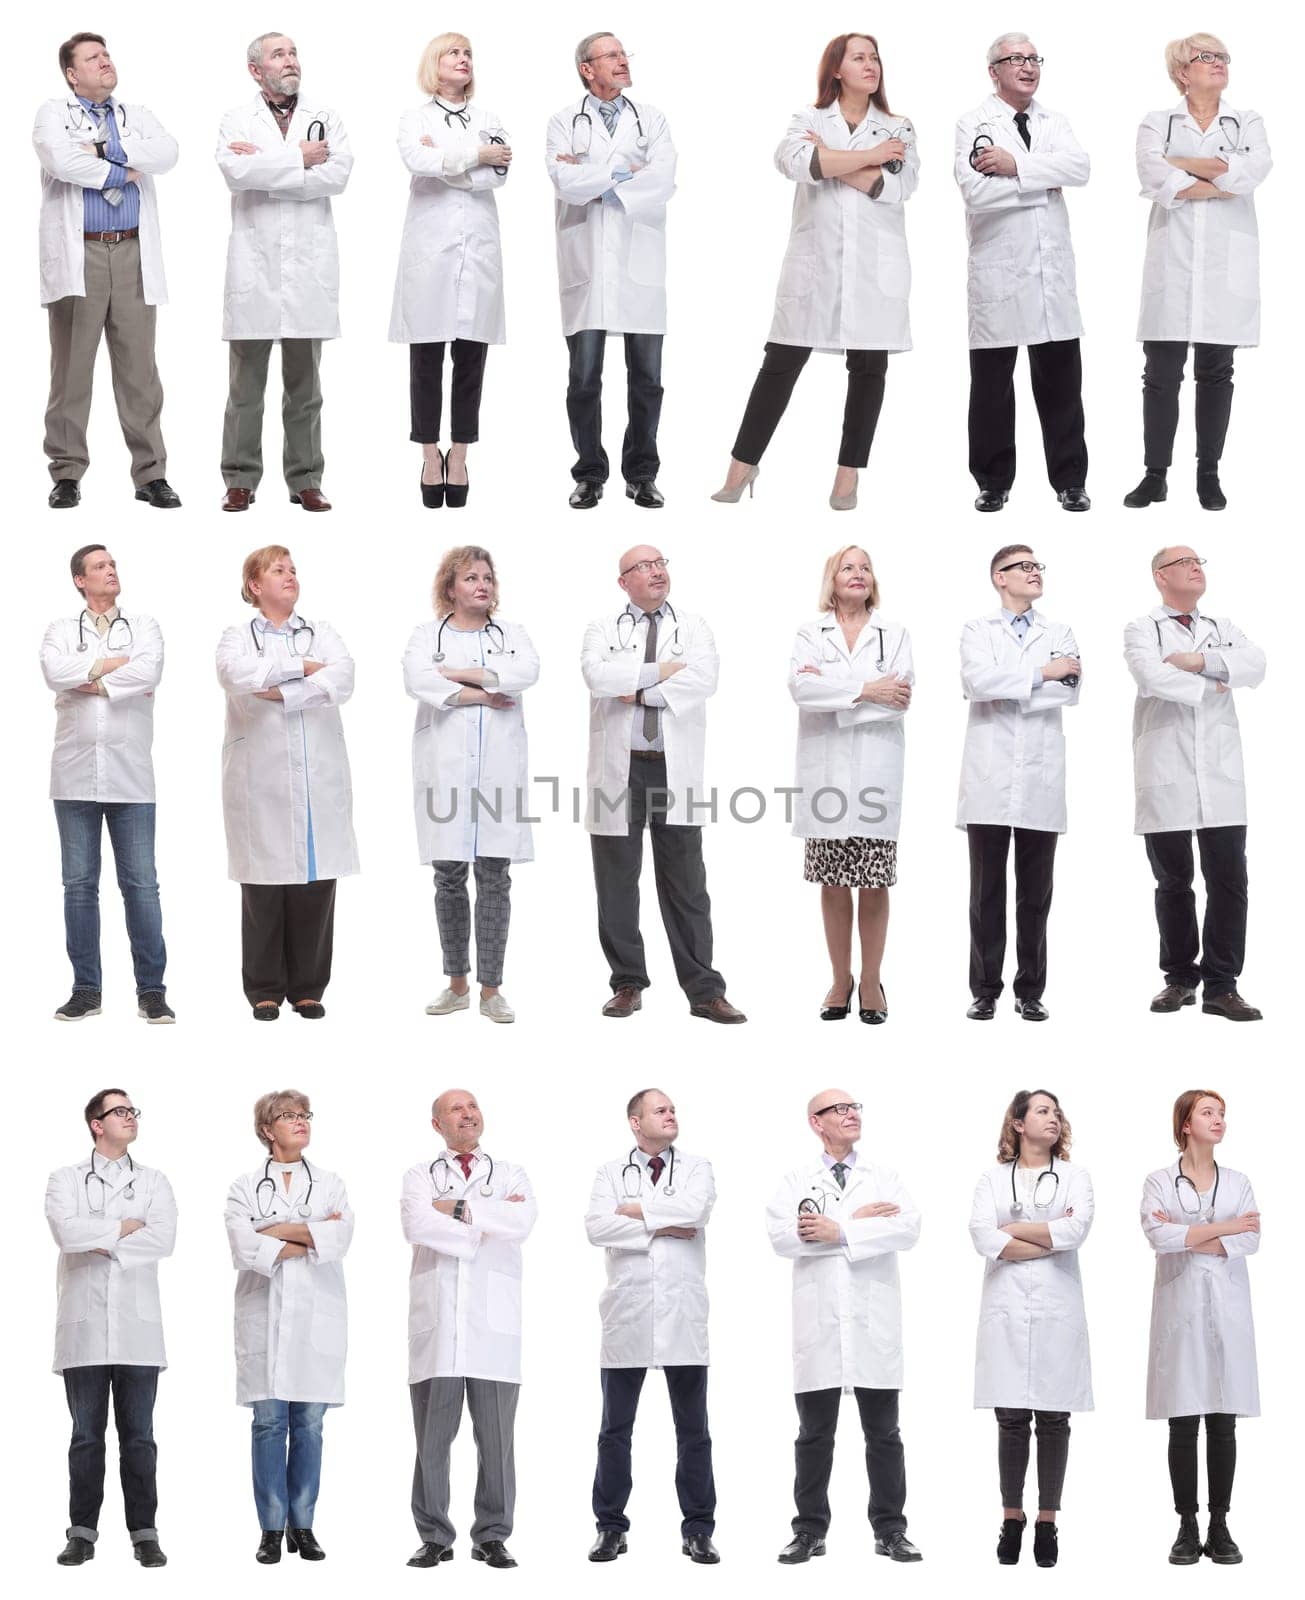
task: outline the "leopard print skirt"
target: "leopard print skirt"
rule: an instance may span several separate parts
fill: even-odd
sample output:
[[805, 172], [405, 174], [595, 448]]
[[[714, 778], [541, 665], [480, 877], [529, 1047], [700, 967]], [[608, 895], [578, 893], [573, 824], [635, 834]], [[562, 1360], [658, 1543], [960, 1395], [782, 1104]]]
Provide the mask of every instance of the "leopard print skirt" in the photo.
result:
[[812, 838], [805, 841], [804, 880], [832, 887], [863, 888], [890, 888], [896, 884], [897, 841], [852, 836], [846, 839], [830, 839]]

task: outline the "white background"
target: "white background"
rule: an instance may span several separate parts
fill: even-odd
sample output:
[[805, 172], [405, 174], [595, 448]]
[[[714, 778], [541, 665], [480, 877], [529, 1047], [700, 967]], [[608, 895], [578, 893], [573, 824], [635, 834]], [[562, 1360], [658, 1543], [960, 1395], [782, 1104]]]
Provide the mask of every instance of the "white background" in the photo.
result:
[[[760, 1210], [777, 1174], [813, 1155], [805, 1098], [830, 1082], [866, 1100], [865, 1155], [898, 1168], [926, 1215], [922, 1245], [905, 1261], [908, 1513], [926, 1565], [871, 1574], [917, 1592], [992, 1591], [998, 1512], [993, 1419], [969, 1410], [980, 1266], [966, 1235], [969, 1198], [1013, 1089], [1045, 1085], [1061, 1094], [1097, 1189], [1098, 1221], [1082, 1258], [1099, 1410], [1074, 1422], [1059, 1581], [1080, 1594], [1128, 1561], [1160, 1585], [1285, 1581], [1302, 1414], [1288, 1349], [1299, 1299], [1284, 1250], [1291, 1148], [1280, 1144], [1300, 893], [1292, 749], [1291, 560], [1277, 497], [1294, 486], [1296, 216], [1287, 159], [1260, 192], [1265, 348], [1240, 355], [1221, 518], [1200, 512], [1191, 489], [1189, 389], [1168, 505], [1130, 515], [1118, 503], [1140, 474], [1140, 350], [1133, 341], [1147, 207], [1137, 196], [1132, 137], [1143, 112], [1174, 103], [1161, 52], [1178, 28], [1217, 25], [1234, 56], [1231, 98], [1286, 140], [1295, 42], [1260, 4], [1202, 20], [1154, 3], [1096, 6], [1080, 24], [1045, 3], [1004, 14], [943, 2], [899, 21], [809, 5], [800, 17], [668, 4], [530, 15], [509, 0], [478, 17], [324, 4], [195, 16], [144, 2], [109, 20], [59, 6], [21, 15], [10, 34], [12, 121], [60, 91], [55, 48], [74, 29], [107, 26], [125, 100], [143, 99], [182, 141], [181, 164], [159, 183], [171, 303], [158, 317], [170, 475], [186, 506], [164, 519], [134, 501], [103, 364], [81, 510], [55, 522], [39, 446], [49, 348], [36, 288], [36, 164], [18, 140], [5, 255], [8, 493], [26, 515], [9, 542], [12, 763], [6, 788], [12, 1279], [4, 1483], [9, 1569], [29, 1592], [49, 1592], [64, 1524], [66, 1413], [51, 1359], [54, 1251], [39, 1212], [46, 1171], [84, 1154], [80, 1106], [101, 1085], [122, 1082], [146, 1112], [138, 1155], [169, 1172], [181, 1205], [180, 1250], [161, 1270], [170, 1356], [156, 1414], [167, 1587], [207, 1593], [253, 1577], [247, 1414], [235, 1410], [223, 1194], [257, 1158], [249, 1114], [257, 1093], [294, 1083], [318, 1109], [314, 1155], [346, 1177], [356, 1211], [348, 1406], [329, 1417], [318, 1530], [331, 1559], [311, 1579], [321, 1593], [354, 1595], [369, 1572], [399, 1575], [415, 1539], [407, 1511], [412, 1444], [405, 1381], [406, 1250], [397, 1227], [398, 1176], [436, 1148], [425, 1118], [437, 1090], [465, 1081], [486, 1108], [486, 1147], [528, 1167], [542, 1215], [526, 1253], [526, 1370], [518, 1428], [517, 1583], [748, 1582], [763, 1591], [858, 1580], [871, 1552], [859, 1441], [849, 1408], [836, 1470], [830, 1558], [803, 1578], [772, 1565], [792, 1515], [787, 1270], [767, 1249]], [[576, 664], [584, 621], [623, 603], [613, 579], [621, 549], [652, 537], [673, 560], [674, 602], [712, 622], [723, 665], [709, 720], [708, 779], [722, 789], [790, 783], [795, 714], [783, 684], [794, 629], [813, 614], [821, 562], [844, 539], [864, 541], [880, 575], [885, 613], [911, 628], [917, 667], [897, 889], [885, 968], [891, 1020], [873, 1034], [816, 1023], [827, 978], [817, 900], [780, 815], [706, 830], [718, 963], [750, 1025], [721, 1031], [688, 1018], [645, 884], [652, 990], [624, 1030], [598, 1017], [608, 979], [597, 943], [587, 840], [564, 813], [536, 828], [537, 862], [517, 868], [506, 990], [521, 1018], [513, 1029], [421, 1012], [441, 985], [428, 870], [415, 860], [401, 652], [448, 543], [484, 540], [499, 561], [504, 615], [527, 624], [544, 663], [527, 705], [534, 772], [581, 784], [588, 700]], [[341, 884], [327, 1021], [253, 1032], [239, 984], [238, 890], [227, 882], [218, 784], [223, 706], [211, 656], [222, 627], [249, 616], [237, 597], [242, 556], [271, 539], [291, 544], [304, 584], [302, 611], [339, 627], [358, 661], [358, 691], [346, 711], [363, 875]], [[878, 28], [891, 106], [916, 122], [923, 178], [908, 214], [916, 350], [891, 361], [886, 405], [855, 517], [826, 510], [842, 403], [841, 363], [813, 358], [748, 504], [711, 505], [768, 328], [791, 196], [769, 159], [791, 112], [811, 98], [820, 47], [851, 21]], [[1094, 162], [1091, 186], [1069, 195], [1083, 314], [1092, 514], [1066, 520], [1047, 485], [1023, 366], [1019, 378], [1021, 474], [1003, 517], [977, 520], [967, 471], [963, 217], [950, 172], [954, 118], [986, 94], [983, 51], [1002, 26], [1025, 27], [1045, 56], [1044, 101], [1067, 115]], [[219, 335], [228, 203], [210, 154], [220, 112], [252, 93], [242, 62], [248, 36], [275, 24], [298, 40], [308, 94], [343, 112], [357, 158], [350, 189], [338, 202], [345, 338], [324, 354], [327, 516], [306, 524], [281, 493], [275, 379], [261, 497], [241, 522], [218, 513], [226, 354]], [[570, 460], [542, 130], [550, 113], [580, 93], [569, 61], [576, 38], [607, 24], [634, 54], [632, 98], [666, 111], [681, 155], [672, 208], [661, 515], [651, 520], [614, 492], [584, 521], [566, 510]], [[1265, 686], [1239, 697], [1251, 798], [1251, 925], [1244, 990], [1267, 1020], [1241, 1032], [1198, 1011], [1152, 1018], [1146, 1003], [1159, 984], [1149, 869], [1131, 829], [1130, 681], [1121, 658], [1122, 624], [1151, 608], [1150, 551], [1183, 540], [1209, 558], [1208, 610], [1230, 615], [1270, 653]], [[627, 1147], [624, 1100], [652, 1080], [677, 1097], [685, 1147], [713, 1158], [721, 1197], [711, 1231], [712, 1397], [723, 1567], [713, 1580], [680, 1559], [666, 1403], [651, 1379], [636, 1438], [633, 1550], [614, 1575], [588, 1565], [601, 1261], [580, 1226], [593, 1167]], [[1046, 612], [1073, 624], [1085, 660], [1082, 705], [1068, 716], [1070, 830], [1059, 851], [1046, 1028], [1029, 1036], [1005, 1001], [991, 1029], [966, 1023], [966, 847], [952, 825], [964, 710], [955, 673], [960, 623], [992, 608], [988, 556], [1022, 537], [1048, 562]], [[104, 880], [105, 1015], [73, 1029], [48, 1020], [67, 992], [56, 835], [45, 786], [52, 719], [35, 652], [48, 618], [76, 611], [66, 557], [97, 537], [119, 558], [125, 606], [161, 620], [169, 656], [157, 703], [158, 854], [175, 1030], [139, 1023], [107, 841]], [[1134, 1215], [1143, 1174], [1168, 1160], [1171, 1100], [1197, 1082], [1230, 1097], [1229, 1164], [1251, 1172], [1267, 1223], [1254, 1277], [1265, 1419], [1245, 1424], [1232, 1525], [1249, 1558], [1238, 1573], [1172, 1578], [1163, 1558], [1173, 1533], [1162, 1424], [1142, 1422], [1151, 1263]], [[384, 343], [407, 183], [392, 140], [426, 38], [447, 25], [472, 33], [482, 103], [499, 114], [518, 154], [501, 207], [510, 345], [491, 352], [469, 507], [433, 520], [420, 507], [408, 428], [406, 351]], [[93, 1583], [105, 1595], [137, 1591], [111, 1470]], [[454, 1506], [460, 1587], [512, 1583], [467, 1563], [473, 1463], [461, 1440]], [[608, 443], [619, 461], [621, 357], [612, 345]]]

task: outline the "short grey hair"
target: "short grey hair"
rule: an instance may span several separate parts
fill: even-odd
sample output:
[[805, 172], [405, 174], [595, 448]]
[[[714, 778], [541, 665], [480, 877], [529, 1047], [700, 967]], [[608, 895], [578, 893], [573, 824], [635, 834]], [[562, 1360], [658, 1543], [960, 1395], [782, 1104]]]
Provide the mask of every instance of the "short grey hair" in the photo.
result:
[[589, 61], [591, 48], [598, 40], [608, 37], [617, 37], [609, 30], [599, 30], [583, 38], [577, 46], [575, 53], [575, 63], [578, 74], [584, 84], [588, 83], [580, 69], [583, 64]]
[[1005, 33], [992, 42], [988, 50], [986, 59], [989, 67], [995, 64], [1005, 54], [1009, 53], [1003, 48], [1008, 45], [1023, 44], [1031, 44], [1029, 37], [1026, 33]]
[[263, 47], [267, 39], [275, 37], [290, 37], [279, 30], [273, 30], [268, 32], [261, 34], [251, 41], [247, 49], [247, 59], [250, 65], [261, 65], [264, 53]]

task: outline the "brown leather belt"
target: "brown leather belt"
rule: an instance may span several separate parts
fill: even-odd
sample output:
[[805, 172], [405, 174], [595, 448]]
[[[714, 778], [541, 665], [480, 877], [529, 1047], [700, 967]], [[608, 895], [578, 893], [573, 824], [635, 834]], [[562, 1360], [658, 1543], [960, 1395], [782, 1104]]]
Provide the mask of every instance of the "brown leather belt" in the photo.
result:
[[133, 239], [139, 235], [139, 228], [112, 232], [83, 232], [83, 241], [113, 243]]
[[630, 756], [632, 760], [665, 760], [665, 752], [637, 749], [631, 749]]

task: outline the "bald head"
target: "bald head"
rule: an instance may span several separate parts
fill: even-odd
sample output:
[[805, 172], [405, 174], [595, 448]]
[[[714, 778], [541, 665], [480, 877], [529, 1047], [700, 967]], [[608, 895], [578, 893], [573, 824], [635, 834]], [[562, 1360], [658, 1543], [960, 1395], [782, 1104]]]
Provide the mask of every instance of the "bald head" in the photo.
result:
[[861, 1133], [861, 1121], [860, 1110], [851, 1094], [843, 1088], [832, 1087], [812, 1096], [808, 1103], [808, 1122], [827, 1152], [841, 1157], [857, 1142]]
[[484, 1125], [482, 1115], [474, 1094], [464, 1089], [449, 1089], [440, 1094], [432, 1104], [432, 1126], [444, 1139], [449, 1150], [468, 1154], [477, 1148]]
[[1183, 613], [1194, 611], [1207, 586], [1202, 562], [1192, 547], [1184, 545], [1162, 547], [1153, 557], [1151, 563], [1153, 579], [1164, 603]]
[[670, 593], [670, 579], [665, 559], [656, 546], [642, 544], [629, 548], [618, 560], [618, 583], [636, 607], [646, 612], [656, 611]]

